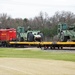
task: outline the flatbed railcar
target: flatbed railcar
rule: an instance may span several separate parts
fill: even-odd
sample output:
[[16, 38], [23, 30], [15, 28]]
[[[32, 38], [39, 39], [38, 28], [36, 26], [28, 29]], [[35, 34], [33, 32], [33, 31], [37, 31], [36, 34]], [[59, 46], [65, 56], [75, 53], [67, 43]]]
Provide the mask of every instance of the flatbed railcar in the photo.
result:
[[7, 44], [6, 47], [26, 47], [27, 45], [27, 47], [31, 46], [36, 47], [47, 49], [63, 49], [63, 47], [75, 47], [75, 42], [43, 42], [45, 41], [41, 42], [34, 42], [36, 41], [32, 42], [26, 42], [14, 41], [10, 41], [5, 44]]
[[9, 45], [17, 47], [15, 46], [25, 46], [23, 47], [28, 46], [33, 46], [42, 48], [43, 47], [46, 49], [50, 48], [51, 49], [63, 49], [63, 47], [75, 47], [75, 42], [17, 42], [19, 41], [15, 42], [11, 41], [10, 40]]
[[[22, 47], [31, 46], [40, 47], [40, 48], [44, 47], [44, 49], [50, 49], [48, 48], [53, 49], [62, 49], [64, 47], [75, 47], [75, 42], [74, 41], [72, 42], [70, 41], [64, 42], [60, 41], [62, 42], [57, 41], [59, 42], [51, 41], [53, 42], [49, 41], [50, 42], [46, 41], [48, 42], [42, 40], [43, 35], [39, 33], [40, 34], [33, 35], [37, 37], [35, 38], [34, 40], [33, 38], [35, 37], [32, 36], [28, 37], [27, 36], [28, 35], [30, 34], [28, 33], [32, 34], [34, 32], [30, 31], [27, 33], [24, 31], [24, 27], [21, 27], [17, 30], [13, 28], [7, 29], [0, 29], [0, 46], [1, 46], [5, 47], [3, 46], [10, 47]], [[39, 32], [37, 31], [33, 31], [37, 33]], [[25, 34], [26, 36], [23, 35], [21, 35], [21, 34]], [[24, 40], [25, 38], [26, 37], [27, 37], [26, 39], [28, 40]], [[36, 41], [36, 38], [39, 39], [37, 40]], [[22, 31], [22, 32], [19, 31], [23, 30]], [[38, 37], [41, 36], [41, 38]], [[30, 37], [34, 37], [32, 38]], [[19, 36], [20, 36], [20, 37], [19, 38]], [[20, 34], [19, 34], [19, 33], [20, 33]]]

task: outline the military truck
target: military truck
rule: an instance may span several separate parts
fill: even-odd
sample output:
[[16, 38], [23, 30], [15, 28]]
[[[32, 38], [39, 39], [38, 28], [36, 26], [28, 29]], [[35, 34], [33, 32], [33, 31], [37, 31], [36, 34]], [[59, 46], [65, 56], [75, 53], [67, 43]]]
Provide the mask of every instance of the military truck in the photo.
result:
[[42, 33], [38, 30], [31, 30], [30, 28], [25, 30], [25, 28], [20, 26], [17, 28], [17, 39], [20, 41], [26, 41], [30, 42], [35, 41], [42, 41], [43, 39], [43, 33]]
[[58, 30], [57, 28], [58, 36], [57, 34], [58, 38], [58, 41], [66, 42], [67, 41], [75, 41], [75, 26], [71, 26], [73, 25], [69, 26], [65, 23], [59, 23], [58, 26]]

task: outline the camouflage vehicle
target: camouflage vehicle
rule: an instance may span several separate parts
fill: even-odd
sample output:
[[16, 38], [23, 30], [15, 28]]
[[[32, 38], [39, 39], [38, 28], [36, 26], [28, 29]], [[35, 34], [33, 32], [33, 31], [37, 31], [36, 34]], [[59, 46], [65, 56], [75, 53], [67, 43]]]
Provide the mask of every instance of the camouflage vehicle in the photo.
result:
[[30, 41], [28, 42], [37, 41], [42, 41], [43, 39], [43, 33], [42, 33], [38, 30], [34, 30], [26, 29], [26, 31], [24, 27], [18, 27], [17, 30], [17, 37], [19, 41]]
[[57, 29], [58, 34], [59, 35], [57, 35], [59, 40], [57, 41], [64, 41], [62, 42], [71, 41], [75, 41], [75, 26], [69, 26], [65, 23], [59, 23], [58, 26], [58, 31]]

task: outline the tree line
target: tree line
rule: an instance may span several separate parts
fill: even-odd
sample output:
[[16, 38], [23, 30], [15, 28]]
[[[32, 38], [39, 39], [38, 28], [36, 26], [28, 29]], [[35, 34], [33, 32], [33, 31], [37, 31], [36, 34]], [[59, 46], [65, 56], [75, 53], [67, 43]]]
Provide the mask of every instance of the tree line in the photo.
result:
[[64, 22], [68, 24], [69, 26], [74, 24], [75, 26], [75, 14], [69, 11], [60, 11], [62, 12], [57, 11], [57, 13], [56, 11], [54, 15], [50, 17], [45, 11], [45, 13], [41, 12], [40, 12], [38, 16], [36, 16], [33, 18], [28, 18], [30, 19], [24, 18], [25, 19], [20, 18], [16, 18], [14, 19], [6, 14], [5, 13], [1, 14], [0, 15], [0, 28], [17, 28], [19, 26], [24, 26], [25, 28], [25, 30], [28, 26], [31, 27], [32, 30], [39, 30], [43, 32], [43, 33], [47, 38], [48, 40], [48, 37], [51, 38], [57, 34], [57, 26], [59, 22]]

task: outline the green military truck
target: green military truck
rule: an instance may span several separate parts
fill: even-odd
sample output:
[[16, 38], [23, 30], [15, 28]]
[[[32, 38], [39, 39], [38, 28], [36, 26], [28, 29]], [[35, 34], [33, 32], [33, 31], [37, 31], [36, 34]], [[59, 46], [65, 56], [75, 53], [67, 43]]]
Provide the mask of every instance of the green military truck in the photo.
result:
[[75, 41], [75, 26], [71, 26], [73, 25], [69, 26], [65, 23], [59, 23], [58, 26], [58, 30], [57, 28], [58, 36], [57, 34], [58, 38], [58, 41], [66, 42], [67, 41]]
[[17, 37], [19, 41], [26, 41], [30, 42], [35, 41], [42, 41], [43, 39], [43, 33], [42, 33], [38, 30], [29, 30], [31, 29], [27, 30], [27, 28], [25, 31], [25, 28], [20, 26], [17, 28]]

